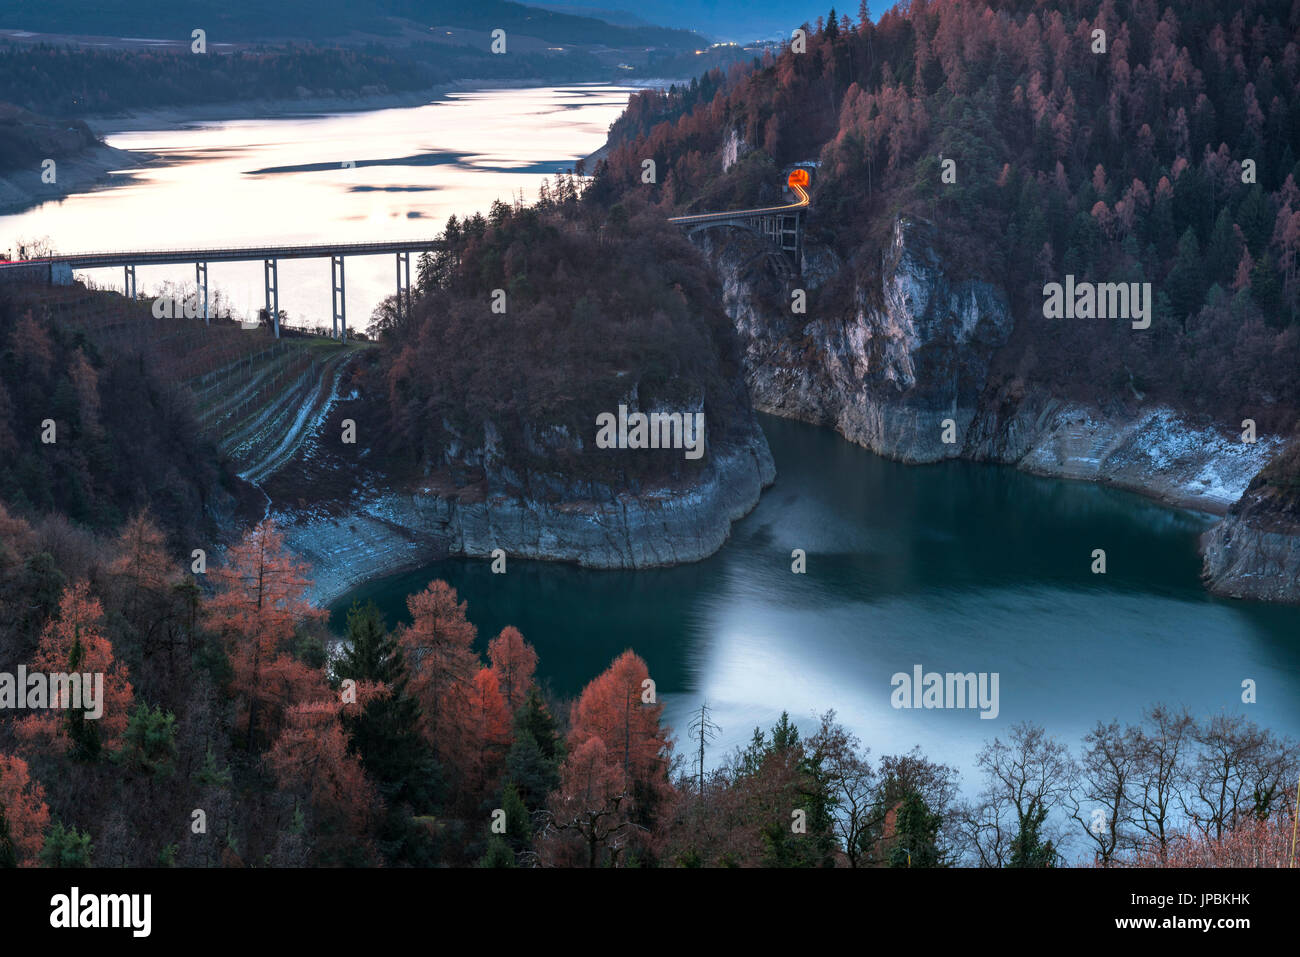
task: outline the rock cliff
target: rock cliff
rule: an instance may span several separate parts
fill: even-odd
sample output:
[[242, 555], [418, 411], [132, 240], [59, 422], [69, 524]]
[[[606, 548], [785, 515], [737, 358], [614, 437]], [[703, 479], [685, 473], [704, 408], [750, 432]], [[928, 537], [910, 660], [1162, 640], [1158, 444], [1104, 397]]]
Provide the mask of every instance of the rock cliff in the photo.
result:
[[881, 289], [857, 288], [851, 322], [818, 315], [818, 290], [843, 266], [831, 251], [810, 247], [805, 258], [803, 286], [809, 297], [807, 314], [772, 308], [777, 301], [790, 303], [790, 295], [774, 289], [771, 279], [752, 269], [757, 239], [745, 236], [703, 239], [724, 284], [724, 306], [742, 336], [752, 399], [760, 410], [834, 427], [847, 438], [888, 457], [918, 464], [962, 455], [961, 443], [943, 443], [944, 420], [952, 419], [956, 436], [964, 434], [975, 416], [990, 357], [1009, 335], [1014, 321], [1005, 297], [995, 286], [979, 281], [949, 282], [925, 236], [926, 226], [900, 218], [895, 225], [893, 242], [883, 254]]
[[[1015, 322], [1005, 292], [984, 281], [949, 279], [935, 251], [929, 225], [899, 216], [889, 246], [883, 251], [879, 281], [855, 287], [850, 318], [817, 316], [817, 292], [844, 266], [831, 251], [808, 244], [802, 280], [783, 281], [777, 271], [763, 268], [763, 240], [738, 233], [705, 235], [699, 240], [723, 281], [725, 306], [741, 337], [748, 381], [756, 408], [837, 429], [844, 437], [889, 458], [915, 464], [956, 457], [1014, 465], [1033, 474], [1112, 484], [1173, 505], [1226, 516], [1204, 539], [1207, 584], [1219, 594], [1300, 602], [1300, 528], [1242, 497], [1255, 476], [1287, 444], [1280, 436], [1264, 435], [1247, 444], [1230, 424], [1210, 421], [1146, 399], [1134, 390], [1103, 408], [1030, 389], [992, 389], [988, 383], [990, 360], [1010, 337]], [[796, 316], [786, 305], [797, 282], [808, 291], [808, 314]]]
[[709, 451], [705, 467], [692, 481], [665, 487], [623, 490], [592, 484], [570, 489], [558, 489], [552, 476], [514, 475], [508, 488], [494, 481], [488, 486], [455, 488], [438, 479], [403, 489], [374, 484], [360, 490], [343, 511], [324, 509], [275, 509], [289, 546], [315, 569], [313, 600], [326, 604], [363, 581], [450, 556], [488, 558], [498, 547], [511, 559], [535, 559], [568, 562], [595, 568], [639, 568], [670, 565], [700, 560], [716, 552], [729, 536], [731, 524], [749, 512], [776, 475], [772, 457], [761, 430], [752, 418], [739, 441]]

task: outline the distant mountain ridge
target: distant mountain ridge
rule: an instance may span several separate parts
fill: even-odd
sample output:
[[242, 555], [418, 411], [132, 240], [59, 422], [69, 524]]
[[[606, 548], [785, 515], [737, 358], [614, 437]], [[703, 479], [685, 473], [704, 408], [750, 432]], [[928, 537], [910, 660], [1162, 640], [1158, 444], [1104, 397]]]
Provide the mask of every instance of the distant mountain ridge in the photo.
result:
[[682, 50], [699, 46], [703, 38], [684, 30], [652, 26], [633, 27], [615, 26], [593, 17], [569, 15], [503, 0], [476, 0], [472, 5], [450, 0], [281, 0], [272, 6], [257, 0], [179, 0], [160, 9], [148, 0], [108, 0], [89, 6], [79, 0], [8, 0], [0, 10], [0, 28], [64, 34], [141, 37], [188, 36], [196, 27], [207, 31], [209, 42], [297, 38], [318, 41], [357, 34], [398, 38], [413, 24], [489, 31], [496, 28], [558, 43], [621, 46], [656, 46]]
[[[742, 42], [772, 38], [777, 35], [788, 37], [791, 30], [805, 22], [814, 23], [819, 15], [826, 15], [828, 5], [820, 0], [742, 0], [656, 0], [653, 4], [642, 7], [628, 0], [554, 0], [540, 5], [572, 13], [600, 17], [611, 22], [621, 22], [619, 16], [631, 16], [662, 26], [701, 32], [715, 40]], [[845, 2], [836, 6], [841, 13], [857, 14], [860, 10], [856, 3]]]

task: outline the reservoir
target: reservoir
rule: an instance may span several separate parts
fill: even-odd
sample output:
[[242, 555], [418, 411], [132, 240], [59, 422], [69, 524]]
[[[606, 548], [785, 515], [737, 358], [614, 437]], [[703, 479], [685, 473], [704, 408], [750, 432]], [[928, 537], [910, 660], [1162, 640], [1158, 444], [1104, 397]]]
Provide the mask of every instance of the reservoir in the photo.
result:
[[[540, 653], [539, 674], [560, 696], [572, 696], [629, 646], [645, 659], [683, 751], [690, 712], [706, 701], [723, 731], [712, 752], [717, 759], [787, 710], [806, 733], [816, 729], [815, 715], [832, 708], [877, 756], [920, 747], [926, 755], [961, 769], [963, 791], [973, 791], [977, 750], [1021, 720], [1039, 723], [1073, 749], [1098, 720], [1136, 722], [1151, 704], [1185, 705], [1201, 719], [1217, 711], [1240, 712], [1276, 733], [1300, 737], [1300, 609], [1214, 598], [1200, 586], [1197, 539], [1213, 518], [1156, 505], [1136, 495], [1092, 484], [1037, 478], [1006, 467], [954, 461], [922, 467], [893, 463], [848, 442], [827, 429], [761, 415], [777, 468], [777, 480], [717, 554], [699, 563], [664, 569], [609, 571], [510, 559], [506, 574], [491, 574], [489, 560], [452, 559], [364, 585], [332, 606], [337, 630], [352, 599], [374, 599], [394, 624], [407, 618], [404, 597], [440, 577], [456, 587], [479, 631], [480, 649], [507, 624], [517, 626]], [[926, 672], [998, 674], [998, 716], [981, 719], [979, 709], [894, 709], [891, 677], [919, 666]], [[791, 552], [806, 550], [807, 573], [793, 574]], [[1096, 548], [1107, 551], [1107, 573], [1091, 572]], [[1242, 681], [1256, 682], [1257, 703], [1242, 703]]]
[[[627, 86], [583, 85], [456, 92], [419, 107], [176, 123], [166, 129], [112, 131], [112, 121], [104, 137], [109, 146], [156, 155], [156, 163], [115, 173], [101, 188], [0, 218], [0, 249], [17, 248], [17, 240], [47, 237], [60, 252], [413, 240], [432, 239], [442, 231], [449, 216], [487, 215], [493, 201], [536, 201], [539, 184], [600, 147], [633, 90]], [[331, 325], [330, 260], [284, 260], [279, 266], [280, 306], [294, 325]], [[394, 256], [347, 257], [345, 287], [349, 328], [363, 330], [379, 300], [396, 292]], [[265, 302], [262, 262], [211, 264], [209, 286], [223, 293], [236, 318], [255, 315]], [[157, 295], [164, 281], [195, 288], [194, 266], [140, 266], [136, 283], [141, 294]], [[120, 268], [79, 271], [77, 276], [121, 292], [124, 272]]]
[[[573, 696], [627, 647], [645, 658], [683, 752], [690, 712], [707, 701], [722, 732], [708, 756], [714, 761], [786, 710], [806, 730], [829, 708], [878, 755], [920, 747], [929, 757], [959, 767], [968, 794], [977, 780], [971, 770], [979, 747], [1019, 721], [1038, 722], [1077, 752], [1081, 737], [1099, 720], [1133, 722], [1153, 703], [1185, 705], [1201, 718], [1218, 711], [1239, 712], [1277, 733], [1300, 738], [1300, 608], [1214, 599], [1200, 586], [1197, 539], [1212, 520], [1100, 486], [1031, 477], [1005, 467], [956, 462], [917, 467], [888, 462], [821, 428], [762, 416], [779, 475], [718, 554], [694, 565], [638, 571], [602, 571], [510, 558], [506, 575], [491, 575], [488, 560], [453, 560], [368, 583], [333, 606], [335, 627], [352, 598], [374, 598], [395, 625], [405, 617], [404, 597], [440, 577], [457, 587], [479, 632], [480, 650], [504, 625], [516, 625], [540, 652], [539, 674], [558, 696]], [[458, 93], [420, 107], [205, 122], [109, 134], [110, 145], [156, 153], [158, 163], [114, 178], [106, 187], [0, 219], [0, 249], [20, 238], [47, 236], [61, 250], [424, 238], [437, 234], [451, 214], [463, 217], [520, 194], [533, 201], [541, 181], [598, 148], [632, 92], [624, 86], [583, 85]], [[922, 672], [998, 675], [998, 715], [981, 719], [979, 709], [895, 709], [891, 678]], [[281, 304], [294, 323], [329, 324], [330, 266], [322, 260], [281, 263]], [[358, 329], [394, 284], [393, 258], [348, 258], [349, 325]], [[228, 294], [237, 313], [262, 303], [262, 264], [213, 264], [209, 281]], [[162, 281], [193, 283], [193, 267], [140, 268], [139, 287], [152, 293]], [[88, 272], [93, 281], [120, 288], [121, 270]], [[1107, 573], [1092, 573], [1094, 549], [1106, 550]], [[793, 550], [806, 552], [806, 574], [791, 573]], [[1242, 682], [1255, 681], [1257, 703], [1242, 703]]]

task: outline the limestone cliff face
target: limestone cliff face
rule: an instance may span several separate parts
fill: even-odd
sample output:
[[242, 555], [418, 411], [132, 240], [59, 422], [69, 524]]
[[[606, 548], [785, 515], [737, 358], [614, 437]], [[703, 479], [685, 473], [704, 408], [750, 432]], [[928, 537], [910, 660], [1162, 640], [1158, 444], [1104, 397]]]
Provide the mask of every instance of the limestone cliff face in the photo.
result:
[[1251, 445], [1217, 423], [1193, 420], [1174, 409], [1160, 405], [1124, 407], [1103, 411], [1080, 403], [1062, 401], [1049, 396], [1027, 396], [1007, 409], [990, 403], [980, 411], [965, 442], [965, 454], [974, 459], [1012, 464], [1027, 472], [1052, 477], [1099, 482], [1133, 491], [1170, 505], [1222, 515], [1241, 497], [1253, 478], [1284, 444], [1277, 436], [1264, 436]]
[[[875, 288], [856, 288], [850, 318], [817, 315], [817, 292], [846, 268], [831, 250], [809, 245], [800, 282], [809, 295], [806, 315], [791, 314], [788, 271], [763, 265], [775, 254], [755, 236], [705, 233], [697, 238], [722, 279], [725, 307], [741, 339], [746, 384], [756, 409], [835, 428], [847, 438], [891, 458], [918, 464], [953, 457], [1010, 464], [1038, 475], [1109, 483], [1178, 506], [1227, 516], [1203, 540], [1208, 586], [1220, 594], [1300, 602], [1300, 531], [1241, 499], [1252, 479], [1284, 443], [1273, 435], [1248, 445], [1222, 423], [1195, 420], [1176, 409], [1127, 397], [1105, 410], [1030, 390], [996, 392], [986, 387], [991, 360], [1012, 333], [1013, 318], [1004, 292], [988, 282], [948, 279], [925, 224], [899, 219]], [[751, 510], [776, 475], [771, 455], [757, 422], [750, 416], [730, 425], [724, 442], [710, 443], [706, 467], [689, 479], [655, 488], [613, 488], [505, 466], [494, 434], [448, 447], [445, 473], [416, 488], [371, 487], [352, 499], [343, 514], [279, 512], [289, 544], [317, 568], [316, 598], [328, 601], [364, 580], [450, 555], [487, 558], [498, 547], [510, 557], [562, 561], [603, 568], [640, 568], [699, 560], [721, 548], [733, 522]], [[527, 452], [537, 456], [582, 449], [581, 439], [558, 426], [526, 432]], [[455, 474], [478, 469], [486, 477], [475, 487]], [[945, 419], [953, 419], [954, 443], [943, 442]], [[634, 389], [626, 398], [634, 408], [640, 402]]]
[[[706, 467], [691, 481], [670, 487], [619, 490], [594, 484], [562, 488], [545, 476], [510, 475], [508, 486], [494, 481], [488, 491], [457, 491], [435, 484], [404, 490], [371, 488], [351, 502], [343, 515], [278, 512], [288, 546], [315, 568], [313, 601], [327, 603], [363, 581], [450, 556], [487, 558], [499, 547], [511, 559], [536, 559], [577, 563], [587, 567], [628, 569], [670, 565], [700, 560], [716, 552], [729, 536], [731, 524], [753, 509], [763, 489], [775, 480], [774, 462], [761, 430], [752, 418], [739, 439], [708, 453]], [[470, 457], [482, 458], [482, 450], [466, 450]]]
[[[1263, 435], [1249, 445], [1227, 424], [1202, 420], [1132, 394], [1103, 409], [1030, 390], [1009, 394], [986, 389], [991, 357], [1009, 339], [1014, 322], [1004, 292], [988, 282], [949, 280], [932, 245], [928, 226], [900, 217], [884, 255], [878, 288], [855, 288], [852, 318], [817, 316], [816, 293], [843, 266], [832, 252], [812, 246], [806, 249], [803, 278], [783, 285], [778, 272], [763, 268], [762, 240], [741, 235], [706, 236], [700, 240], [724, 283], [724, 304], [745, 346], [746, 377], [758, 409], [832, 427], [849, 439], [895, 460], [920, 464], [953, 457], [1010, 464], [1038, 475], [1107, 483], [1177, 506], [1228, 516], [1205, 537], [1206, 579], [1215, 592], [1274, 600], [1300, 601], [1300, 529], [1264, 515], [1242, 498], [1253, 478], [1285, 444], [1280, 437]], [[799, 282], [809, 291], [807, 316], [789, 314], [789, 288]], [[957, 441], [943, 443], [943, 420], [952, 418]]]
[[1273, 507], [1266, 490], [1252, 488], [1230, 509], [1226, 518], [1206, 532], [1201, 542], [1204, 557], [1203, 576], [1210, 591], [1229, 597], [1300, 603], [1300, 522]]
[[852, 320], [817, 315], [817, 290], [842, 266], [832, 252], [814, 247], [807, 249], [802, 284], [809, 294], [807, 315], [780, 314], [775, 304], [789, 304], [790, 296], [755, 274], [753, 242], [744, 237], [705, 241], [724, 282], [724, 305], [745, 342], [748, 377], [755, 405], [762, 410], [806, 421], [831, 425], [847, 438], [888, 457], [919, 464], [962, 455], [961, 442], [943, 443], [944, 420], [952, 418], [956, 436], [963, 435], [975, 416], [990, 357], [1011, 333], [1013, 319], [1004, 293], [991, 284], [978, 281], [949, 282], [927, 238], [928, 227], [902, 218], [896, 222], [892, 242], [883, 255], [881, 288], [857, 288]]

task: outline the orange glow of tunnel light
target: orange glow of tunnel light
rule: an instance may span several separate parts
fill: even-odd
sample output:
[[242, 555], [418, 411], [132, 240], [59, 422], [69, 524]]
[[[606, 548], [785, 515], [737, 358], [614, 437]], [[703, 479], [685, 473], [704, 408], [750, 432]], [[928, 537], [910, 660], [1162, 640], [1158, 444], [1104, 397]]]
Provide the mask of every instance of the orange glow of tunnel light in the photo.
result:
[[790, 172], [788, 179], [788, 184], [790, 188], [799, 187], [808, 187], [810, 180], [808, 170], [804, 168], [796, 168]]

